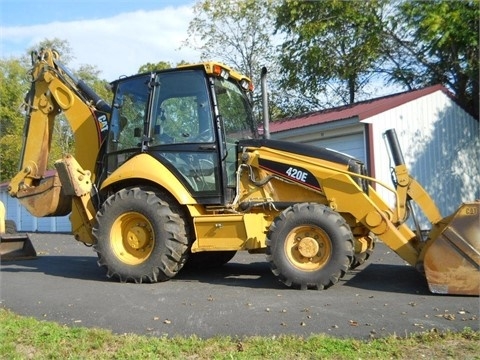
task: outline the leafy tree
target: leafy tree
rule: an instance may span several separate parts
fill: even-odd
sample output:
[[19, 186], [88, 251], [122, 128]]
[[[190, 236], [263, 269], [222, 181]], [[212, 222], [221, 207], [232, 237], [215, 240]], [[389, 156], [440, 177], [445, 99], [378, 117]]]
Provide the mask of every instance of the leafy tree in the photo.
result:
[[219, 59], [252, 78], [258, 77], [262, 66], [273, 61], [271, 37], [273, 16], [272, 12], [273, 0], [241, 0], [235, 1], [213, 0], [199, 0], [194, 7], [195, 16], [189, 25], [188, 31], [189, 39], [184, 43], [201, 51], [201, 59]]
[[[274, 75], [277, 71], [276, 58], [273, 34], [274, 13], [273, 9], [277, 5], [275, 0], [239, 0], [235, 1], [213, 0], [199, 0], [194, 7], [194, 19], [190, 22], [188, 30], [188, 38], [184, 44], [201, 51], [201, 59], [206, 60], [217, 60], [223, 62], [249, 77], [260, 88], [260, 76], [262, 67], [267, 65], [269, 72]], [[270, 82], [272, 90], [271, 95], [274, 102], [277, 96], [273, 80], [277, 76], [273, 75]], [[258, 96], [254, 99], [254, 103], [260, 103]]]
[[393, 82], [401, 84], [410, 89], [441, 83], [451, 90], [456, 96], [459, 101], [477, 117], [479, 113], [479, 34], [480, 0], [462, 1], [438, 0], [425, 1], [420, 0], [399, 1], [395, 15], [389, 18], [389, 26], [384, 30], [388, 36], [390, 46], [386, 48], [385, 57], [389, 66], [385, 70], [389, 79]]
[[173, 68], [177, 66], [186, 65], [190, 64], [184, 60], [183, 60], [174, 65], [171, 62], [161, 61], [155, 64], [153, 63], [147, 63], [141, 66], [138, 71], [138, 74], [147, 73], [161, 70], [165, 70]]
[[[380, 53], [382, 41], [381, 14], [385, 0], [359, 1], [325, 0], [317, 1], [285, 0], [277, 9], [276, 30], [286, 34], [285, 42], [281, 45], [280, 62], [282, 66], [282, 85], [287, 89], [298, 90], [301, 95], [301, 100], [314, 107], [335, 106], [339, 97], [342, 103], [353, 103], [359, 93], [372, 77], [374, 68]], [[333, 92], [333, 99], [324, 96]]]
[[147, 63], [141, 66], [138, 71], [139, 74], [144, 73], [153, 72], [155, 71], [168, 69], [173, 67], [171, 63], [163, 61], [161, 61], [156, 64], [152, 63]]
[[[479, 53], [478, 42], [480, 7], [480, 0], [453, 1], [449, 0], [396, 0], [348, 1], [334, 0], [314, 1], [284, 0], [277, 9], [276, 29], [287, 36], [281, 47], [282, 84], [287, 91], [300, 93], [298, 100], [301, 105], [324, 107], [352, 102], [363, 95], [364, 86], [374, 79], [378, 82], [382, 75], [386, 84], [392, 83], [413, 89], [439, 83], [445, 85], [470, 112], [478, 117], [479, 99]], [[329, 93], [334, 97], [321, 96]], [[306, 110], [299, 105], [298, 110]]]
[[49, 39], [45, 38], [38, 43], [27, 49], [26, 53], [27, 53], [26, 59], [30, 60], [29, 56], [34, 52], [38, 51], [41, 49], [53, 49], [57, 51], [61, 55], [61, 59], [62, 63], [67, 64], [74, 59], [73, 52], [71, 47], [67, 40], [57, 38]]
[[21, 145], [22, 145], [22, 134], [24, 119], [21, 109], [25, 93], [28, 88], [27, 70], [21, 60], [13, 59], [0, 59], [0, 181], [5, 181], [11, 178], [18, 170], [18, 163]]

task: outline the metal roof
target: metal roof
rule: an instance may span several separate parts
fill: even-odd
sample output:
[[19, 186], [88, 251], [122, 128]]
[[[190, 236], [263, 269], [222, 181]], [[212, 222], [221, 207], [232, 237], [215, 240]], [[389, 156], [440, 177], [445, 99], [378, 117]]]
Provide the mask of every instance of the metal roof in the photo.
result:
[[275, 133], [308, 126], [336, 121], [340, 120], [356, 118], [360, 121], [394, 108], [437, 91], [442, 91], [450, 97], [453, 97], [443, 85], [435, 85], [429, 87], [395, 94], [373, 99], [352, 104], [320, 111], [308, 113], [293, 117], [278, 120], [270, 123], [270, 132]]

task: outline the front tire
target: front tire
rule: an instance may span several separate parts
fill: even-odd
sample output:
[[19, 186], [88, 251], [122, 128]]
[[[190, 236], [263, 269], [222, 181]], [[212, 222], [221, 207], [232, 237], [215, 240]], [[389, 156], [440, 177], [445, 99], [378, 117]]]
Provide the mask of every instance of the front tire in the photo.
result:
[[107, 278], [116, 278], [123, 282], [132, 281], [137, 283], [165, 281], [175, 276], [185, 263], [188, 249], [188, 229], [181, 210], [174, 200], [165, 194], [156, 192], [149, 188], [133, 187], [120, 190], [106, 200], [97, 214], [96, 225], [93, 229], [93, 233], [97, 241], [94, 248], [98, 256], [98, 265], [107, 268]]
[[300, 203], [292, 206], [283, 211], [274, 221], [269, 230], [266, 243], [267, 247], [266, 254], [272, 271], [285, 285], [305, 289], [309, 288], [322, 290], [329, 287], [338, 282], [346, 273], [349, 268], [353, 258], [354, 252], [353, 244], [354, 238], [350, 228], [342, 216], [324, 205], [312, 203]]

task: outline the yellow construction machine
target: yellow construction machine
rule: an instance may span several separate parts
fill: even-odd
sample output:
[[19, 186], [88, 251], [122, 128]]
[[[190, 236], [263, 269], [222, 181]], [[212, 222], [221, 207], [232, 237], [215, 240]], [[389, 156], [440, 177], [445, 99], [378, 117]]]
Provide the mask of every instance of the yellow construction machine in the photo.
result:
[[[33, 55], [32, 84], [26, 99], [27, 108], [25, 137], [20, 172], [10, 181], [9, 194], [16, 198], [36, 217], [70, 214], [73, 234], [77, 240], [93, 247], [98, 256], [98, 264], [106, 269], [107, 277], [136, 283], [165, 281], [175, 276], [185, 264], [200, 266], [223, 265], [241, 250], [265, 254], [274, 275], [288, 286], [304, 289], [326, 289], [340, 280], [347, 271], [362, 264], [372, 251], [376, 240], [380, 239], [408, 263], [425, 273], [430, 290], [435, 293], [479, 295], [480, 282], [480, 253], [479, 202], [463, 204], [454, 215], [443, 219], [429, 195], [408, 173], [394, 131], [387, 131], [386, 136], [394, 162], [394, 186], [384, 184], [368, 176], [363, 163], [349, 156], [323, 148], [259, 138], [251, 107], [250, 94], [253, 89], [250, 79], [219, 63], [204, 63], [121, 78], [112, 83], [113, 101], [110, 107], [90, 88], [63, 65], [55, 51], [43, 50]], [[45, 177], [54, 120], [62, 112], [71, 126], [75, 142], [75, 153], [66, 155], [55, 163], [56, 173], [51, 177]], [[411, 202], [416, 202], [431, 223], [431, 231], [426, 235], [410, 229], [406, 224]], [[390, 206], [374, 190], [384, 186], [396, 196], [396, 206]]]

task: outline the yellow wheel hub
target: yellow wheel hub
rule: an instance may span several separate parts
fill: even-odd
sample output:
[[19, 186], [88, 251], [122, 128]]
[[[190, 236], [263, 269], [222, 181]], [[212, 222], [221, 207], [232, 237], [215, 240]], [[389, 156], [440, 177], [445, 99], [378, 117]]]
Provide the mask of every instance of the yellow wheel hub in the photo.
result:
[[133, 212], [130, 212], [120, 215], [113, 224], [110, 235], [110, 241], [113, 249], [117, 257], [123, 262], [130, 265], [136, 265], [145, 261], [150, 255], [153, 249], [155, 241], [153, 228], [150, 222], [146, 217], [139, 213]]
[[298, 269], [304, 271], [315, 271], [325, 266], [330, 259], [332, 251], [332, 244], [330, 238], [322, 229], [311, 226], [300, 226], [295, 228], [289, 233], [285, 242], [285, 252], [290, 263]]
[[298, 250], [301, 256], [305, 257], [306, 258], [312, 258], [317, 255], [320, 248], [319, 245], [315, 239], [311, 237], [306, 237], [302, 239], [301, 239], [298, 244]]

